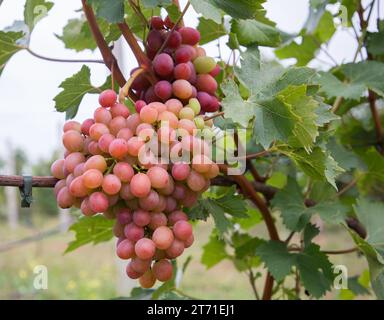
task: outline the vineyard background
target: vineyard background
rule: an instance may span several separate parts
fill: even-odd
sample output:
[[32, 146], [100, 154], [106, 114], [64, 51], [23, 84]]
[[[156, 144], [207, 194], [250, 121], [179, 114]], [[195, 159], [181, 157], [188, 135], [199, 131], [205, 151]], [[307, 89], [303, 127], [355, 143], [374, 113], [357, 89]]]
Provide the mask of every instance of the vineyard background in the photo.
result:
[[[0, 299], [27, 299], [100, 299], [126, 295], [134, 283], [124, 277], [121, 266], [114, 253], [115, 240], [95, 246], [87, 246], [63, 256], [66, 246], [73, 238], [73, 234], [65, 232], [71, 217], [79, 214], [76, 210], [64, 211], [58, 209], [52, 191], [48, 189], [33, 189], [34, 201], [31, 209], [21, 209], [8, 202], [20, 203], [17, 190], [7, 194], [7, 189], [0, 186]], [[71, 64], [58, 64], [37, 59], [24, 51], [14, 56], [0, 78], [0, 172], [4, 174], [14, 174], [31, 173], [35, 175], [49, 175], [50, 164], [60, 153], [60, 129], [64, 120], [64, 114], [55, 112], [52, 99], [61, 90], [57, 87], [63, 79], [78, 71], [81, 65]], [[207, 242], [214, 224], [210, 219], [207, 223], [199, 222], [196, 227], [196, 242], [180, 260], [180, 265], [191, 255], [192, 260], [181, 283], [180, 290], [193, 297], [217, 299], [253, 299], [253, 293], [245, 274], [240, 275], [231, 262], [223, 261], [208, 270], [201, 262], [202, 248]], [[31, 40], [31, 48], [42, 55], [77, 59], [86, 58], [100, 59], [100, 52], [87, 50], [80, 53], [65, 49], [63, 43], [54, 34], [60, 34], [68, 19], [80, 16], [73, 11], [81, 7], [78, 0], [57, 1], [47, 17], [38, 24]], [[303, 0], [273, 0], [266, 3], [267, 16], [277, 23], [278, 28], [290, 33], [296, 33], [300, 31], [307, 17], [309, 1]], [[328, 54], [339, 63], [351, 60], [356, 49], [354, 42], [350, 41], [351, 33], [339, 26], [337, 33], [328, 47], [328, 53], [321, 52], [308, 66], [326, 70], [333, 63]], [[350, 277], [362, 274], [358, 279], [353, 278], [350, 283], [360, 288], [359, 298], [367, 299], [374, 298], [364, 287], [368, 285], [367, 263], [356, 253], [348, 255], [330, 257], [331, 263], [347, 265]], [[352, 247], [354, 242], [347, 234], [332, 226], [322, 225], [323, 233], [314, 240], [325, 247], [334, 250]], [[0, 29], [10, 25], [14, 19], [22, 18], [24, 0], [4, 0], [0, 7]], [[40, 264], [48, 266], [49, 275], [49, 290], [36, 291], [33, 287], [33, 268]], [[123, 57], [125, 74], [135, 65], [133, 57], [124, 42], [119, 42], [115, 48], [115, 53]], [[101, 65], [89, 64], [94, 85], [102, 84], [107, 74], [105, 67]], [[349, 290], [334, 290], [324, 298], [348, 299], [353, 297]], [[198, 14], [191, 8], [184, 19], [189, 26], [196, 26]], [[209, 56], [217, 56], [217, 43], [213, 42], [204, 46]], [[42, 239], [12, 246], [13, 241], [39, 235]], [[97, 97], [89, 94], [81, 103], [85, 106], [96, 105]], [[227, 38], [220, 39], [223, 60], [228, 59], [230, 52], [225, 46]], [[76, 119], [83, 119], [90, 115], [92, 110], [81, 107]], [[266, 60], [274, 58], [273, 49], [263, 47], [261, 51]], [[262, 236], [265, 232], [263, 225], [252, 229], [252, 234]], [[371, 30], [375, 30], [377, 11], [373, 9]], [[289, 66], [295, 59], [287, 59], [282, 63]], [[282, 182], [277, 178], [269, 183], [278, 185]], [[15, 225], [10, 215], [17, 216]], [[287, 237], [289, 233], [282, 232], [282, 237]], [[180, 5], [184, 6], [186, 1], [181, 0]]]

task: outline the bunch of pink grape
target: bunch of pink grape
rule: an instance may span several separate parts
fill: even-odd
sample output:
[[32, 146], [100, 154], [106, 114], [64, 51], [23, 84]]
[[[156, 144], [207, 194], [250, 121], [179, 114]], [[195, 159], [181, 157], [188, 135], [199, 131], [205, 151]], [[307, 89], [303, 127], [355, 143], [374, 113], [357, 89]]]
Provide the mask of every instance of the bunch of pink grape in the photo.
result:
[[146, 40], [146, 51], [147, 55], [152, 61], [153, 69], [156, 75], [160, 80], [156, 84], [152, 85], [144, 73], [136, 78], [131, 87], [139, 98], [147, 103], [156, 102], [164, 102], [173, 97], [178, 99], [186, 104], [190, 98], [197, 98], [201, 106], [202, 112], [216, 112], [220, 107], [220, 103], [218, 99], [215, 95], [218, 86], [215, 78], [220, 72], [220, 67], [212, 57], [207, 57], [204, 49], [198, 46], [200, 38], [200, 33], [195, 29], [188, 27], [183, 27], [175, 26], [168, 17], [163, 21], [161, 17], [152, 17], [150, 21], [151, 29]]
[[172, 277], [173, 269], [170, 260], [180, 256], [193, 242], [192, 226], [188, 221], [188, 215], [182, 210], [194, 205], [200, 194], [209, 188], [211, 178], [218, 176], [219, 168], [211, 159], [211, 146], [204, 138], [212, 134], [212, 120], [206, 121], [201, 113], [201, 106], [197, 98], [190, 98], [184, 106], [182, 101], [172, 98], [164, 102], [136, 103], [137, 113], [130, 114], [129, 109], [123, 104], [117, 102], [117, 94], [112, 90], [105, 90], [99, 96], [100, 106], [94, 111], [93, 118], [87, 119], [81, 124], [75, 121], [68, 121], [63, 128], [63, 144], [66, 150], [64, 158], [54, 162], [51, 167], [52, 174], [59, 180], [54, 189], [60, 208], [78, 207], [86, 217], [101, 213], [109, 219], [115, 219], [114, 234], [118, 239], [116, 252], [121, 259], [131, 259], [127, 266], [126, 272], [130, 278], [139, 279], [141, 285], [146, 288], [152, 287], [157, 280], [166, 281]]

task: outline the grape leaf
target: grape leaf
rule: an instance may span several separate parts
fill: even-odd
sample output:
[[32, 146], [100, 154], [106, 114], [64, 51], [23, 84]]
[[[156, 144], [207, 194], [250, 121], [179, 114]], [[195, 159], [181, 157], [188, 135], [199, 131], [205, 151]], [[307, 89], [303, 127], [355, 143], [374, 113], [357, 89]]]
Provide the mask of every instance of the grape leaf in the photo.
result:
[[222, 19], [222, 15], [221, 10], [217, 8], [213, 2], [214, 1], [206, 0], [192, 0], [190, 1], [194, 9], [197, 13], [200, 13], [206, 18], [214, 21], [215, 23], [220, 24]]
[[141, 0], [141, 4], [142, 3], [144, 7], [151, 8], [159, 7], [161, 6], [163, 7], [168, 6], [172, 4], [172, 0]]
[[232, 23], [231, 32], [237, 35], [237, 39], [240, 45], [247, 46], [253, 45], [257, 45], [271, 47], [275, 47], [279, 45], [281, 41], [280, 34], [276, 28], [258, 21], [249, 19], [245, 20], [238, 19], [240, 20], [233, 20]]
[[223, 24], [221, 23], [219, 24], [209, 19], [203, 18], [205, 17], [200, 17], [199, 19], [199, 23], [197, 29], [200, 33], [201, 35], [200, 42], [198, 42], [202, 45], [208, 43], [221, 37], [227, 34], [227, 32]]
[[207, 269], [208, 269], [212, 267], [228, 257], [225, 246], [225, 242], [214, 232], [210, 235], [209, 241], [203, 246], [203, 253], [201, 259], [201, 263], [207, 267]]
[[302, 38], [301, 44], [299, 44], [295, 41], [293, 41], [289, 44], [275, 50], [275, 53], [278, 58], [281, 59], [295, 58], [297, 66], [305, 66], [314, 58], [315, 54], [319, 47], [318, 44], [312, 35], [303, 35]]
[[215, 6], [221, 9], [229, 15], [235, 18], [242, 19], [254, 18], [259, 11], [263, 10], [262, 4], [266, 0], [204, 0], [214, 4]]
[[27, 0], [25, 4], [24, 11], [24, 21], [28, 27], [31, 33], [37, 23], [43, 18], [44, 18], [53, 6], [53, 2], [51, 2], [43, 0]]
[[112, 229], [115, 221], [106, 219], [104, 216], [100, 215], [90, 217], [81, 217], [78, 221], [71, 225], [70, 230], [75, 232], [75, 239], [69, 243], [65, 253], [70, 252], [86, 244], [92, 243], [93, 245], [103, 242], [108, 241], [113, 238], [113, 234]]
[[373, 147], [370, 148], [357, 153], [364, 162], [366, 166], [363, 176], [359, 178], [358, 184], [359, 188], [363, 194], [365, 194], [371, 191], [384, 183], [384, 159], [382, 155]]
[[384, 55], [384, 22], [382, 21], [380, 22], [381, 26], [381, 27], [379, 32], [372, 33], [368, 32], [367, 35], [367, 46], [368, 52], [375, 56], [379, 56]]
[[103, 18], [109, 22], [110, 23], [116, 23], [123, 22], [124, 18], [124, 0], [87, 0], [88, 3], [91, 4], [95, 11], [97, 17]]
[[108, 81], [101, 88], [95, 87], [91, 84], [90, 79], [90, 70], [88, 66], [83, 65], [80, 71], [72, 76], [66, 79], [61, 83], [59, 87], [63, 89], [54, 99], [55, 101], [55, 107], [57, 111], [61, 112], [65, 112], [69, 110], [69, 114], [74, 117], [83, 98], [87, 93], [99, 93], [103, 90], [100, 90], [105, 87]]
[[293, 266], [295, 262], [295, 256], [289, 252], [285, 243], [277, 241], [269, 241], [259, 245], [256, 249], [256, 253], [261, 259], [265, 264], [269, 271], [276, 280], [276, 281], [280, 281], [290, 273]]
[[23, 32], [16, 32], [10, 31], [8, 32], [0, 31], [0, 76], [9, 59], [17, 52], [25, 48], [21, 47], [23, 46], [18, 45], [17, 41], [23, 37]]

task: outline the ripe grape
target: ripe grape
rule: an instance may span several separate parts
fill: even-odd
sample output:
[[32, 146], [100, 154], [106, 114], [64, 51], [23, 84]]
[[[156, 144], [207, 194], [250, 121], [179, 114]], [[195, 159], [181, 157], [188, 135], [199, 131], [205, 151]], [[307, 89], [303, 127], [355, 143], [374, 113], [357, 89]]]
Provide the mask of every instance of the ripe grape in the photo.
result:
[[176, 222], [183, 220], [184, 221], [188, 221], [188, 217], [183, 211], [179, 210], [171, 212], [168, 216], [168, 221], [169, 225], [173, 226]]
[[155, 212], [151, 214], [151, 221], [149, 225], [149, 227], [153, 230], [154, 230], [160, 227], [168, 225], [167, 224], [167, 218], [165, 214], [161, 212]]
[[176, 222], [173, 227], [173, 232], [176, 238], [181, 239], [179, 240], [186, 241], [192, 234], [192, 227], [190, 223], [186, 221], [182, 220], [180, 220]]
[[117, 159], [122, 159], [127, 155], [128, 151], [128, 144], [126, 140], [119, 138], [117, 139], [115, 139], [110, 143], [109, 148], [109, 152], [111, 156]]
[[139, 278], [139, 282], [141, 286], [141, 287], [149, 289], [149, 288], [153, 287], [156, 281], [156, 278], [153, 273], [152, 270], [148, 270]]
[[166, 170], [160, 167], [154, 166], [156, 167], [152, 167], [147, 171], [147, 175], [153, 188], [157, 188], [159, 189], [164, 188], [168, 185], [169, 176]]
[[118, 193], [120, 193], [119, 192], [121, 188], [121, 182], [119, 178], [116, 175], [112, 174], [107, 174], [109, 175], [105, 175], [102, 184], [102, 189], [106, 194], [110, 195], [114, 195]]
[[114, 117], [121, 116], [125, 118], [128, 118], [129, 114], [130, 116], [130, 112], [128, 108], [124, 104], [118, 103], [116, 104], [110, 108], [110, 112], [113, 118]]
[[96, 169], [103, 173], [107, 168], [107, 164], [105, 159], [103, 156], [99, 155], [95, 155], [91, 157], [85, 162], [84, 169], [84, 170], [95, 169]]
[[149, 193], [151, 189], [151, 181], [147, 175], [143, 173], [136, 173], [132, 178], [130, 184], [130, 190], [133, 195], [139, 198], [141, 198], [146, 197]]
[[183, 27], [179, 29], [182, 39], [182, 43], [194, 46], [195, 45], [199, 42], [200, 38], [200, 32], [195, 29], [188, 27]]
[[82, 135], [77, 131], [73, 130], [67, 130], [63, 135], [63, 143], [66, 149], [72, 152], [82, 151], [82, 150], [84, 146], [84, 139]]
[[61, 159], [54, 161], [51, 166], [51, 172], [54, 177], [58, 179], [63, 179], [65, 178], [64, 171], [64, 165], [65, 161], [64, 159]]
[[154, 230], [152, 237], [152, 239], [158, 249], [162, 249], [163, 250], [168, 249], [171, 245], [174, 239], [174, 235], [171, 229], [165, 226], [160, 226]]
[[153, 29], [161, 30], [164, 26], [164, 22], [161, 17], [157, 16], [152, 16], [150, 20], [150, 24]]
[[89, 197], [89, 205], [92, 211], [93, 211], [96, 213], [101, 213], [107, 210], [109, 206], [109, 202], [108, 198], [104, 193], [100, 192], [93, 192]]
[[138, 226], [143, 227], [149, 224], [151, 220], [151, 216], [149, 212], [141, 209], [140, 209], [133, 211], [133, 222]]
[[113, 169], [113, 173], [119, 178], [121, 182], [125, 183], [130, 182], [134, 174], [134, 171], [131, 165], [127, 163], [123, 162], [119, 162], [117, 163], [116, 163]]
[[79, 122], [71, 120], [66, 122], [63, 127], [63, 132], [68, 132], [66, 131], [72, 130], [76, 131], [81, 132], [81, 124]]
[[191, 97], [192, 95], [192, 87], [190, 83], [186, 80], [182, 79], [179, 79], [174, 82], [173, 82], [172, 86], [173, 94], [177, 97], [181, 99], [187, 99]]
[[102, 107], [106, 108], [111, 107], [116, 103], [117, 95], [114, 90], [108, 89], [104, 91], [99, 95], [99, 103]]
[[117, 245], [116, 252], [117, 256], [122, 259], [129, 259], [133, 257], [135, 253], [135, 246], [130, 240], [126, 239], [124, 239]]
[[143, 228], [138, 226], [134, 223], [133, 222], [129, 224], [127, 224], [124, 228], [124, 233], [125, 237], [133, 242], [137, 242], [139, 240], [144, 237], [144, 230]]
[[155, 57], [153, 61], [153, 67], [156, 73], [160, 76], [165, 77], [171, 75], [173, 71], [174, 65], [173, 58], [172, 60], [171, 56], [165, 53], [162, 53]]
[[169, 260], [163, 259], [161, 259], [154, 264], [152, 269], [153, 273], [157, 280], [164, 282], [167, 281], [172, 278], [173, 272], [173, 270], [172, 265]]
[[160, 99], [165, 100], [166, 100], [170, 98], [172, 94], [172, 86], [169, 82], [165, 80], [162, 80], [155, 84], [154, 91], [155, 93]]
[[135, 245], [135, 253], [138, 258], [145, 260], [150, 259], [154, 256], [156, 248], [155, 244], [151, 239], [145, 238], [141, 238], [143, 239], [138, 240]]

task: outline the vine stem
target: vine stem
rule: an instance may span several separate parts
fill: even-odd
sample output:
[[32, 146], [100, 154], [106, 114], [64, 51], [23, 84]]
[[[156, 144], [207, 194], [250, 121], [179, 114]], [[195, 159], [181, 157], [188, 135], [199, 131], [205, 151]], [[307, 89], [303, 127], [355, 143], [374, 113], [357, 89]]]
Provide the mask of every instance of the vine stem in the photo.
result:
[[104, 64], [104, 62], [103, 60], [91, 59], [72, 59], [54, 58], [45, 56], [37, 53], [28, 47], [23, 47], [25, 50], [35, 57], [40, 59], [53, 62], [72, 63], [95, 63]]
[[[346, 254], [355, 252], [359, 250], [357, 247], [353, 247], [351, 248], [340, 250], [322, 250], [321, 252], [325, 254], [331, 255], [335, 255]], [[300, 251], [303, 249], [296, 247], [293, 247], [289, 248], [289, 251]]]
[[87, 6], [86, 0], [82, 0], [83, 10], [94, 38], [103, 58], [105, 65], [111, 70], [114, 64], [113, 72], [114, 74], [114, 78], [118, 83], [121, 88], [124, 85], [126, 81], [117, 63], [116, 59], [113, 54], [105, 40], [101, 31], [97, 23], [96, 18], [92, 9], [88, 4]]
[[215, 114], [204, 118], [204, 121], [207, 121], [218, 117], [221, 116], [222, 116], [226, 113], [222, 112], [219, 112]]
[[123, 104], [124, 104], [125, 98], [127, 96], [128, 96], [130, 88], [132, 84], [137, 77], [144, 72], [145, 72], [145, 70], [141, 68], [140, 68], [136, 70], [121, 89], [119, 93], [119, 102]]

